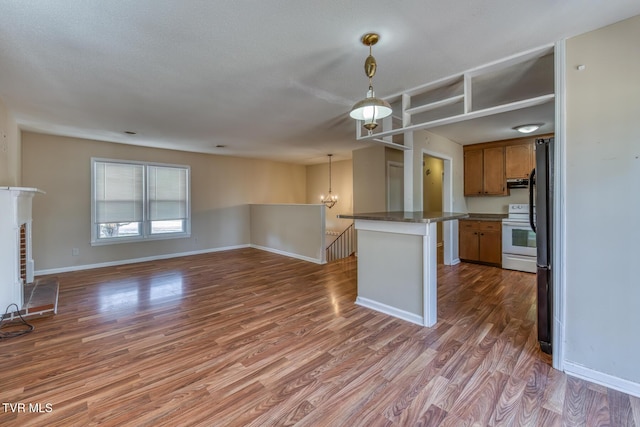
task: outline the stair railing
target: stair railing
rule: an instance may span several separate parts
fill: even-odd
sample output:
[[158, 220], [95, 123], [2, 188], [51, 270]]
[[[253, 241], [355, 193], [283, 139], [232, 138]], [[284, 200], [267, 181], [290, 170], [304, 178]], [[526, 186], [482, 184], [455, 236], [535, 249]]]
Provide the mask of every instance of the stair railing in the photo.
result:
[[356, 231], [353, 223], [343, 231], [326, 249], [326, 261], [329, 262], [348, 257], [356, 252], [357, 243], [356, 236]]

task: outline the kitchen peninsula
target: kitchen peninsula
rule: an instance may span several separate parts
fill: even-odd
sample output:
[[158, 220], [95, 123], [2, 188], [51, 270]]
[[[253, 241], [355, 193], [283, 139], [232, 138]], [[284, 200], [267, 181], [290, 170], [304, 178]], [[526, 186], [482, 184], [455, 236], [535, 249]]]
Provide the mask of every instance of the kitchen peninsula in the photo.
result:
[[468, 216], [464, 213], [436, 212], [374, 212], [376, 213], [346, 214], [337, 215], [340, 219], [354, 219], [358, 242], [357, 254], [358, 258], [357, 304], [378, 311], [418, 324], [429, 327], [437, 322], [437, 238], [436, 223], [461, 219]]

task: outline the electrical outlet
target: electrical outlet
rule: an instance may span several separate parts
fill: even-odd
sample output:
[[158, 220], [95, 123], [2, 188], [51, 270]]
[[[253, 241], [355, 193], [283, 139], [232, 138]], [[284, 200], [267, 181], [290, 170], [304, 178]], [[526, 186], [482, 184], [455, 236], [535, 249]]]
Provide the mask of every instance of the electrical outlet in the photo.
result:
[[72, 256], [79, 256], [79, 248], [72, 248]]

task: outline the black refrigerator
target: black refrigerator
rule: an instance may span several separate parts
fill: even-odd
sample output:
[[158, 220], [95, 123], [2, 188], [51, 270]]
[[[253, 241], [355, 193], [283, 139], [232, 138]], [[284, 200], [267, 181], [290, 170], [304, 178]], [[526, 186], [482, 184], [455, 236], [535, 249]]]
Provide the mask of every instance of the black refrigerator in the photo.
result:
[[537, 325], [538, 339], [542, 352], [552, 354], [553, 293], [553, 279], [552, 275], [553, 261], [553, 205], [554, 193], [553, 189], [554, 175], [554, 138], [537, 139], [535, 143], [535, 156], [536, 160], [535, 167], [531, 173], [529, 181], [529, 217], [532, 229], [536, 234], [537, 260]]

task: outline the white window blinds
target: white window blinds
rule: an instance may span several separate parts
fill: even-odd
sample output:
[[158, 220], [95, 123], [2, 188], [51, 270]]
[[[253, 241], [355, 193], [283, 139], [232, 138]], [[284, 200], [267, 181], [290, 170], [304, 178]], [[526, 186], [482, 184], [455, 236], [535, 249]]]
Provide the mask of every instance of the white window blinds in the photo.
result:
[[190, 209], [190, 166], [92, 158], [92, 213], [91, 244], [96, 245], [158, 239], [164, 239], [189, 237], [191, 228]]
[[95, 223], [115, 223], [138, 222], [143, 221], [143, 206], [144, 200], [143, 187], [144, 165], [104, 162], [95, 162]]
[[149, 219], [153, 221], [186, 219], [188, 214], [187, 183], [187, 169], [178, 167], [152, 166], [148, 166], [148, 181]]

